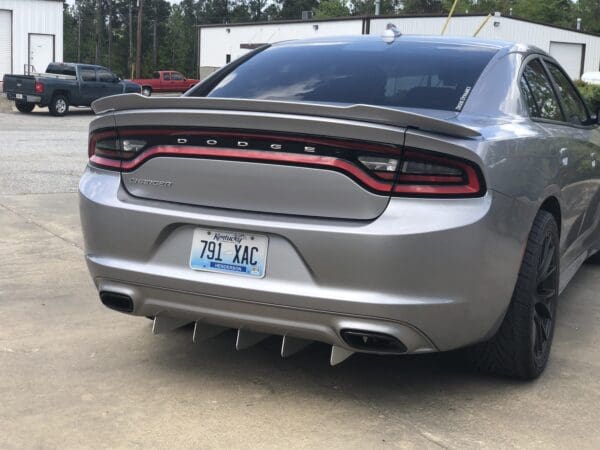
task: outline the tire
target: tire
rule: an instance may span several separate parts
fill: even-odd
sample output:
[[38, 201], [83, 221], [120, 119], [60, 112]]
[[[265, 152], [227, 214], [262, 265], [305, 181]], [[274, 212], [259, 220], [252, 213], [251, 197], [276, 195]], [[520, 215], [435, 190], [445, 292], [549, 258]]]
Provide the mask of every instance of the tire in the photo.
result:
[[56, 94], [52, 99], [49, 105], [48, 104], [49, 110], [51, 115], [60, 117], [64, 116], [68, 113], [69, 109], [69, 102], [67, 97], [61, 94]]
[[142, 91], [141, 92], [143, 96], [150, 97], [152, 93], [152, 88], [148, 87], [144, 86], [146, 87], [142, 87]]
[[18, 111], [22, 113], [31, 113], [36, 105], [34, 103], [30, 103], [18, 101], [14, 103]]
[[469, 349], [469, 358], [476, 368], [485, 372], [526, 380], [536, 379], [544, 370], [548, 361], [554, 333], [559, 284], [559, 235], [557, 223], [552, 215], [545, 211], [539, 211], [535, 219], [531, 230], [515, 288], [507, 313], [496, 334], [491, 340], [477, 345]]
[[586, 260], [586, 263], [591, 264], [599, 265], [600, 263], [600, 251], [599, 251], [595, 253]]

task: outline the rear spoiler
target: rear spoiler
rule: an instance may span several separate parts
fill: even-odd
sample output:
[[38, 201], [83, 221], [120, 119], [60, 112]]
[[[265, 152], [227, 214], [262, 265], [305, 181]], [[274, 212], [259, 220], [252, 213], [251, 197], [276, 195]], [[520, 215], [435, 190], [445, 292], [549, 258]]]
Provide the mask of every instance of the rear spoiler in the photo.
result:
[[343, 119], [356, 120], [380, 124], [413, 128], [454, 136], [466, 138], [473, 138], [482, 136], [477, 130], [446, 120], [403, 110], [385, 107], [360, 104], [348, 106], [337, 106], [326, 104], [261, 100], [196, 97], [146, 97], [139, 94], [126, 94], [101, 98], [92, 103], [92, 109], [96, 114], [100, 114], [114, 111], [160, 109], [192, 109], [241, 111], [288, 114], [315, 116]]

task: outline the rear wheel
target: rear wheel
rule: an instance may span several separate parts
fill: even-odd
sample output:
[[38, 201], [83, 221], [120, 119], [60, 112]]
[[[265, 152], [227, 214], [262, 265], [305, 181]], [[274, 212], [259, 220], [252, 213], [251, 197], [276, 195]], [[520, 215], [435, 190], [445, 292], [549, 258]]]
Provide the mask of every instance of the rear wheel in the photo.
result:
[[152, 93], [152, 89], [149, 87], [143, 87], [142, 90], [142, 95], [149, 97], [150, 97]]
[[69, 110], [69, 103], [67, 97], [61, 94], [56, 94], [52, 99], [48, 107], [49, 107], [50, 113], [54, 116], [63, 116], [67, 114]]
[[18, 101], [14, 103], [17, 109], [17, 110], [23, 113], [31, 113], [33, 110], [36, 104]]
[[475, 366], [484, 371], [522, 379], [536, 379], [544, 370], [548, 361], [554, 332], [559, 284], [559, 238], [558, 227], [553, 216], [545, 211], [539, 211], [534, 221], [511, 302], [505, 317], [496, 335], [489, 341], [473, 347], [470, 355]]
[[600, 251], [599, 251], [595, 253], [586, 260], [587, 263], [594, 264], [600, 264]]

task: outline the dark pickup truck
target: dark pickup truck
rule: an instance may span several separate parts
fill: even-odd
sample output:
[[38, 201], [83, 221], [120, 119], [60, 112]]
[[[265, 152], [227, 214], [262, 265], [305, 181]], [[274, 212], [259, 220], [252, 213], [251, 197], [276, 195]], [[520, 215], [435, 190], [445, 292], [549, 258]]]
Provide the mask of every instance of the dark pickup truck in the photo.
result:
[[4, 92], [9, 100], [14, 100], [19, 112], [30, 113], [36, 105], [43, 107], [47, 106], [51, 114], [57, 116], [63, 116], [68, 113], [69, 106], [88, 106], [98, 98], [125, 93], [141, 93], [141, 85], [128, 81], [124, 81], [104, 67], [84, 64], [60, 63], [51, 63], [44, 74], [22, 75], [5, 75], [3, 79]]

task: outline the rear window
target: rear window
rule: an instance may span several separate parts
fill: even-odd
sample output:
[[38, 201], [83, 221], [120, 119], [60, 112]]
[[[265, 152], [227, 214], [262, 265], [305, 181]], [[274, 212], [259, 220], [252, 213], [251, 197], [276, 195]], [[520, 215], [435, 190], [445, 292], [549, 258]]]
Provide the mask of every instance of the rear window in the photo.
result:
[[76, 76], [76, 72], [75, 67], [71, 66], [59, 65], [54, 65], [52, 64], [47, 67], [46, 73], [51, 74], [61, 75]]
[[368, 104], [395, 107], [427, 108], [445, 110], [461, 110], [468, 95], [483, 70], [498, 49], [493, 48], [437, 42], [402, 42], [400, 37], [395, 43], [387, 44], [381, 40], [371, 40], [348, 42], [307, 42], [267, 48], [243, 63], [222, 79], [206, 96], [211, 97], [278, 100], [351, 104]]

